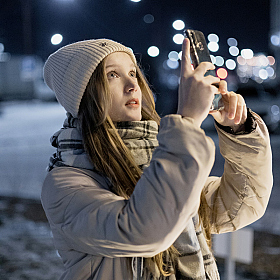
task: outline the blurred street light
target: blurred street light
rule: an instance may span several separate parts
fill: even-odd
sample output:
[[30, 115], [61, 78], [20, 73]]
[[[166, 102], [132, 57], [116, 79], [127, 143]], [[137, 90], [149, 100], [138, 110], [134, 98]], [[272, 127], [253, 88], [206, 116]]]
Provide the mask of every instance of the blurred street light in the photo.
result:
[[169, 59], [175, 61], [179, 60], [179, 56], [178, 52], [174, 51], [170, 51], [172, 52], [169, 52], [168, 57]]
[[146, 14], [143, 18], [144, 22], [149, 24], [154, 22], [154, 16], [151, 14]]
[[4, 52], [4, 44], [2, 43], [0, 43], [0, 53]]
[[209, 34], [207, 37], [210, 42], [214, 42], [218, 43], [219, 42], [219, 38], [218, 35], [211, 33], [213, 34]]
[[179, 62], [177, 60], [173, 60], [169, 59], [166, 61], [166, 63], [168, 67], [168, 68], [173, 69], [177, 69], [179, 66]]
[[149, 56], [154, 57], [158, 56], [160, 52], [158, 47], [154, 46], [152, 46], [148, 48], [147, 52]]
[[234, 38], [229, 38], [228, 37], [227, 42], [230, 47], [236, 47], [237, 45], [238, 44], [236, 39]]
[[177, 34], [173, 36], [173, 39], [174, 43], [178, 44], [182, 44], [184, 39], [184, 35], [181, 34]]
[[223, 68], [219, 68], [217, 71], [217, 76], [221, 79], [227, 79], [225, 78], [229, 75], [228, 74], [227, 70]]
[[181, 20], [175, 20], [172, 25], [174, 29], [179, 30], [181, 30], [185, 28], [185, 23]]
[[227, 59], [225, 64], [228, 69], [230, 70], [234, 70], [236, 68], [236, 64], [235, 60], [231, 59]]
[[217, 42], [211, 41], [208, 43], [208, 49], [212, 52], [217, 52], [219, 49], [219, 44]]
[[60, 34], [54, 34], [51, 38], [51, 42], [53, 45], [57, 45], [61, 43], [63, 39], [63, 36]]
[[230, 46], [229, 49], [229, 53], [233, 56], [238, 56], [239, 55], [239, 51], [238, 47], [234, 46]]
[[220, 56], [216, 56], [215, 59], [215, 65], [218, 66], [223, 66], [224, 62], [224, 58]]
[[250, 49], [242, 49], [241, 52], [241, 56], [246, 59], [250, 59], [253, 58], [254, 54], [252, 50]]
[[276, 34], [272, 35], [270, 39], [272, 44], [272, 45], [277, 46], [279, 46], [280, 44], [280, 39], [279, 35], [274, 35]]

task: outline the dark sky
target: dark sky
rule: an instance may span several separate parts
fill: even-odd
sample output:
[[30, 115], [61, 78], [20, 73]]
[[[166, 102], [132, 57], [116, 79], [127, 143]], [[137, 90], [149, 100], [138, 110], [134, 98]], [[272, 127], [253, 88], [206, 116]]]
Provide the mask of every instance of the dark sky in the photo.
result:
[[[185, 21], [186, 27], [201, 30], [206, 34], [213, 33], [219, 34], [221, 51], [226, 47], [226, 39], [233, 36], [238, 40], [240, 48], [251, 48], [256, 52], [269, 52], [268, 43], [269, 21], [269, 0], [240, 1], [234, 0], [229, 1], [221, 0], [204, 1], [200, 0], [143, 0], [137, 3], [126, 0], [6, 0], [0, 0], [0, 42], [4, 43], [6, 52], [17, 53], [32, 52], [45, 58], [50, 53], [59, 47], [50, 45], [50, 36], [55, 33], [61, 33], [64, 37], [63, 45], [79, 40], [104, 37], [114, 39], [132, 47], [136, 52], [145, 53], [147, 48], [151, 45], [156, 45], [163, 51], [177, 50], [181, 49], [171, 41], [175, 32], [171, 25], [174, 20], [181, 19]], [[23, 13], [22, 7], [27, 7], [29, 2], [31, 6], [31, 25], [25, 24], [26, 29], [25, 34], [30, 34], [32, 39], [28, 41], [28, 36], [23, 37]], [[155, 19], [150, 25], [144, 22], [143, 17], [147, 14], [152, 14]]]
[[[173, 20], [180, 19], [186, 23], [186, 27], [203, 31], [206, 36], [210, 33], [216, 33], [220, 38], [220, 50], [214, 54], [229, 58], [228, 47], [226, 41], [230, 36], [237, 39], [239, 49], [250, 48], [256, 53], [263, 52], [267, 54], [273, 54], [269, 48], [270, 12], [270, 0], [214, 0], [210, 1], [202, 0], [143, 0], [137, 3], [126, 0], [0, 0], [0, 43], [5, 44], [5, 51], [14, 54], [37, 54], [44, 60], [61, 46], [80, 40], [99, 38], [107, 38], [115, 40], [132, 48], [146, 76], [153, 86], [153, 90], [157, 95], [157, 108], [160, 114], [172, 113], [176, 108], [177, 89], [166, 88], [166, 74], [162, 66], [170, 51], [180, 51], [181, 46], [174, 43], [172, 39], [177, 32], [172, 28]], [[147, 48], [155, 44], [160, 50], [160, 55], [153, 59], [147, 55]], [[60, 45], [54, 46], [50, 43], [51, 36], [56, 33], [62, 34], [64, 39]], [[154, 22], [149, 24], [145, 23], [143, 17], [147, 14], [154, 15]], [[179, 76], [179, 68], [172, 74]]]

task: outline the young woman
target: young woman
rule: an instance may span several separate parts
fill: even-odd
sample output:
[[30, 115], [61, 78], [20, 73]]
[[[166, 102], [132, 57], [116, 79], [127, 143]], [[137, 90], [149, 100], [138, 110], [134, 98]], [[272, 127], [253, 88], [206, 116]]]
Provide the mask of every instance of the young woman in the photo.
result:
[[[55, 245], [64, 263], [65, 271], [61, 279], [100, 279], [104, 280], [157, 279], [220, 279], [211, 250], [211, 234], [233, 231], [250, 224], [263, 215], [267, 205], [272, 185], [271, 152], [268, 133], [264, 123], [259, 116], [247, 109], [242, 97], [227, 90], [226, 82], [204, 74], [215, 67], [210, 63], [202, 63], [193, 71], [189, 58], [189, 40], [185, 39], [183, 47], [178, 113], [160, 118], [156, 112], [152, 93], [130, 49], [111, 40], [99, 39], [79, 42], [63, 47], [49, 57], [44, 68], [45, 81], [55, 93], [58, 100], [68, 113], [62, 129], [53, 136], [52, 143], [57, 149], [50, 162], [49, 171], [42, 188], [42, 203], [52, 229]], [[208, 114], [214, 93], [222, 93], [225, 108], [220, 111], [210, 112], [215, 119], [220, 141], [220, 150], [225, 160], [223, 177], [208, 177], [214, 162], [214, 143], [199, 126]], [[218, 90], [214, 83], [221, 83]]]

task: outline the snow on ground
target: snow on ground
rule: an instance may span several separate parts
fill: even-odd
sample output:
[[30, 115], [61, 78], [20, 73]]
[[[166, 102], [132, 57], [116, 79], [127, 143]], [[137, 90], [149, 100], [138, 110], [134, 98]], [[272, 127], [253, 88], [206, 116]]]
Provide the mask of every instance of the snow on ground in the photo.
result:
[[59, 104], [54, 102], [50, 103], [44, 103], [37, 101], [28, 101], [24, 102], [11, 102], [3, 103], [0, 119], [0, 194], [4, 195], [39, 198], [42, 183], [46, 174], [46, 169], [50, 155], [55, 151], [51, 146], [49, 140], [53, 133], [60, 129], [65, 118], [65, 112]]
[[[54, 248], [50, 229], [40, 203], [36, 200], [0, 197], [0, 280], [58, 280], [63, 271], [63, 265]], [[254, 256], [252, 265], [236, 264], [236, 279], [241, 280], [266, 280], [279, 279], [280, 271], [279, 262], [280, 264], [280, 241], [279, 236], [262, 232], [255, 232], [254, 239]], [[221, 279], [223, 279], [224, 271], [224, 260], [218, 258], [217, 262], [221, 275]]]
[[63, 269], [63, 265], [54, 248], [50, 229], [39, 203], [29, 200], [8, 199], [0, 198], [0, 280], [56, 280], [61, 276]]

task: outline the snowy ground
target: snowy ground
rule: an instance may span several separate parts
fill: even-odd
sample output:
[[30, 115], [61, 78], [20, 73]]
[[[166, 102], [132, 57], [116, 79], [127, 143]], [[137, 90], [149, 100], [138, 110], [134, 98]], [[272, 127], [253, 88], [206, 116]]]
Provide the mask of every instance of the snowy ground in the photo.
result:
[[[40, 204], [37, 200], [8, 198], [0, 197], [0, 280], [58, 280], [63, 270], [62, 262], [59, 258], [53, 246], [50, 229], [47, 222]], [[280, 240], [279, 236], [263, 232], [255, 231], [254, 244], [254, 255], [252, 265], [236, 264], [236, 280], [260, 280], [279, 279], [280, 271]], [[218, 258], [217, 260], [222, 280], [224, 272], [224, 260]]]
[[38, 201], [1, 198], [0, 203], [0, 280], [52, 280], [59, 279], [63, 269], [63, 265], [54, 248], [49, 227], [43, 212]]
[[1, 157], [0, 162], [0, 194], [4, 195], [26, 197], [39, 198], [43, 179], [46, 175], [46, 169], [50, 155], [55, 151], [51, 146], [49, 140], [53, 133], [60, 129], [65, 118], [65, 113], [61, 106], [56, 103], [44, 103], [37, 101], [27, 101], [25, 102], [12, 102], [4, 103], [2, 107], [2, 114], [0, 117], [0, 153]]
[[[2, 104], [2, 115], [0, 115], [0, 280], [19, 280], [24, 279], [33, 280], [47, 280], [58, 279], [62, 271], [62, 264], [53, 247], [50, 230], [39, 201], [41, 188], [45, 175], [49, 157], [54, 151], [48, 142], [51, 135], [61, 127], [65, 117], [65, 111], [56, 103], [44, 103], [37, 101], [27, 102], [7, 102]], [[237, 269], [239, 273], [238, 279], [276, 279], [280, 279], [280, 184], [279, 180], [280, 146], [280, 136], [272, 136], [272, 147], [274, 154], [274, 163], [275, 183], [270, 204], [263, 218], [251, 225], [255, 232], [254, 261], [252, 265], [238, 265]], [[217, 175], [221, 173], [222, 163], [221, 158], [217, 155], [214, 171]], [[221, 272], [223, 272], [223, 260], [218, 259]], [[217, 137], [213, 136], [215, 143], [217, 143]]]

